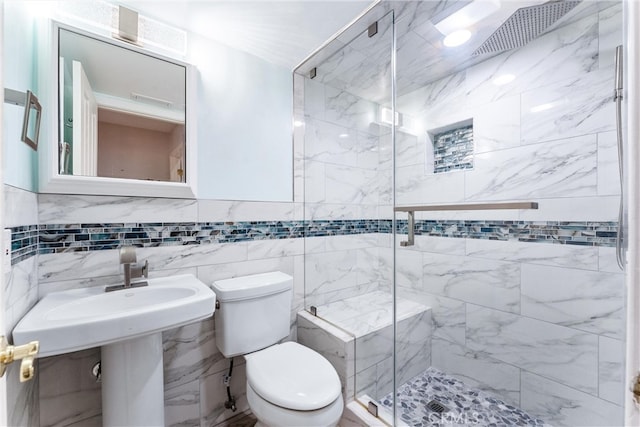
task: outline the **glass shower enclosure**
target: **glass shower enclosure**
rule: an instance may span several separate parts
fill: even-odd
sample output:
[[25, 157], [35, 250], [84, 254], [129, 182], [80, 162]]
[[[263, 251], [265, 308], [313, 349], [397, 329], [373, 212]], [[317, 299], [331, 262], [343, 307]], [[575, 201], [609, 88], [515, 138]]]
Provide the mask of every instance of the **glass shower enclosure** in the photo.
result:
[[[429, 425], [435, 423], [533, 425], [622, 425], [625, 277], [614, 261], [619, 189], [613, 93], [615, 47], [623, 42], [621, 1], [473, 1], [378, 2], [294, 70], [294, 141], [296, 173], [302, 180], [306, 230], [304, 259], [305, 309], [298, 314], [298, 340], [324, 354], [336, 368], [342, 382], [345, 401], [360, 404], [388, 425]], [[468, 41], [455, 47], [450, 34], [469, 30]], [[472, 18], [463, 30], [454, 26], [461, 15]]]

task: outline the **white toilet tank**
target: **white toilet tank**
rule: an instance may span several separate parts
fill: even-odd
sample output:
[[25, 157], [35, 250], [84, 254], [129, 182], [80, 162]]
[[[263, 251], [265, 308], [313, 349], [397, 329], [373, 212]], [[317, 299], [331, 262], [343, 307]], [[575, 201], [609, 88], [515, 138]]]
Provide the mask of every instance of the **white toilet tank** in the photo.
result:
[[267, 347], [276, 343], [290, 334], [290, 317], [293, 281], [292, 277], [282, 272], [271, 272], [215, 281], [212, 287], [221, 306], [215, 310], [215, 329], [216, 345], [225, 357], [231, 357], [256, 351]]

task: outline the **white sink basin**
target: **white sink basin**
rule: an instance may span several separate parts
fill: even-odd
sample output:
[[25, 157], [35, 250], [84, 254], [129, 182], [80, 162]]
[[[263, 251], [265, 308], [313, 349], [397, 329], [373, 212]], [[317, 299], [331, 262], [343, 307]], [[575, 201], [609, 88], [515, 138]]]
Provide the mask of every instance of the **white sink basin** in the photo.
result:
[[139, 337], [191, 323], [212, 316], [215, 308], [215, 294], [210, 288], [190, 274], [161, 278], [147, 279], [149, 286], [104, 293], [104, 287], [85, 288], [48, 294], [33, 307], [18, 324], [13, 331], [14, 342], [29, 342], [35, 340], [40, 342], [39, 357], [51, 356], [114, 343], [120, 341]]

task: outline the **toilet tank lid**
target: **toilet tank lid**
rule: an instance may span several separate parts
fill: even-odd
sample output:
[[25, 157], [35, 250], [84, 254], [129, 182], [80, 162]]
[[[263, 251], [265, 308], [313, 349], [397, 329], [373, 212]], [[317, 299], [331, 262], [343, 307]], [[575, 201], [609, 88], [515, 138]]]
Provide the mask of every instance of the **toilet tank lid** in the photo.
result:
[[277, 271], [275, 272], [263, 273], [215, 281], [212, 286], [217, 299], [221, 302], [254, 298], [281, 292], [291, 289], [293, 277], [281, 272]]

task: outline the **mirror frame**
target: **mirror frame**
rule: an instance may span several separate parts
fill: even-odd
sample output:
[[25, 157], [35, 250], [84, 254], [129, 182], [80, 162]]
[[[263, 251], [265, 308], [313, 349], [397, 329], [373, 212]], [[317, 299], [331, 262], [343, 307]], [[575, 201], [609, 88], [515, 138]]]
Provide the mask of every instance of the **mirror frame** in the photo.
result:
[[[128, 43], [106, 37], [52, 20], [50, 24], [50, 42], [41, 44], [43, 49], [48, 49], [50, 57], [48, 71], [49, 80], [45, 77], [41, 80], [48, 88], [48, 102], [42, 102], [44, 111], [49, 110], [48, 119], [49, 131], [47, 137], [42, 139], [39, 152], [39, 193], [47, 193], [105, 195], [180, 198], [196, 198], [197, 190], [197, 127], [195, 110], [197, 106], [196, 87], [196, 68], [189, 64]], [[58, 46], [60, 28], [144, 55], [150, 56], [185, 67], [186, 71], [185, 144], [185, 156], [186, 178], [184, 183], [140, 180], [119, 178], [64, 175], [59, 174], [58, 148], [59, 144], [59, 59]]]

